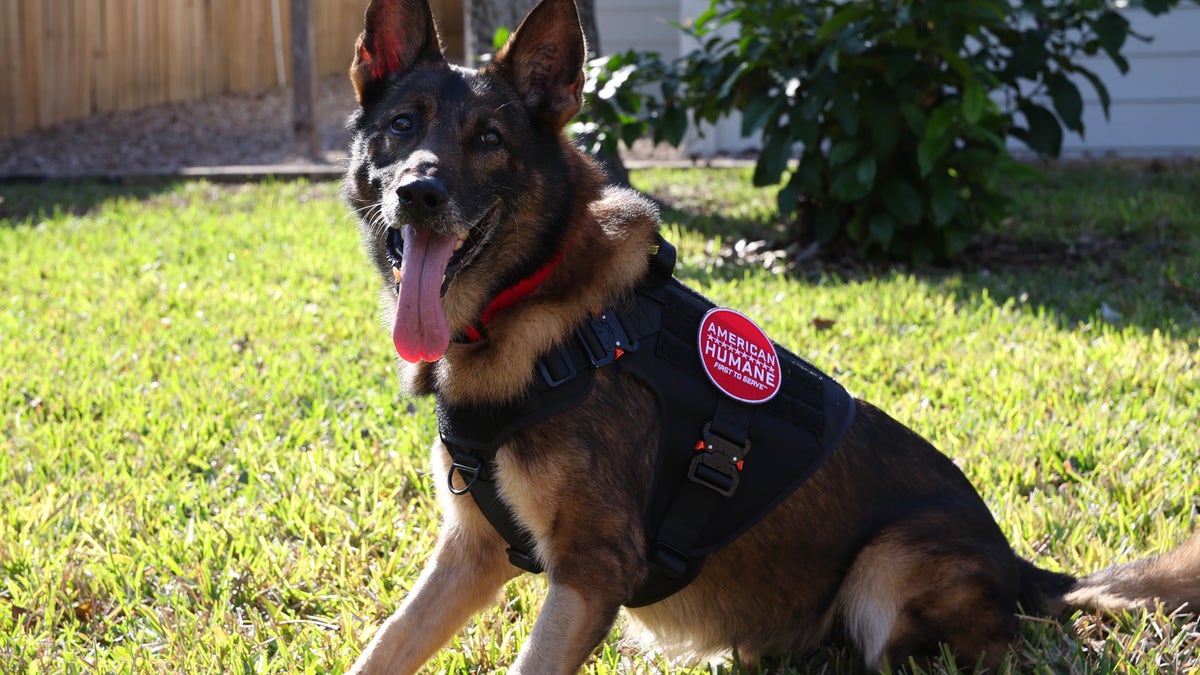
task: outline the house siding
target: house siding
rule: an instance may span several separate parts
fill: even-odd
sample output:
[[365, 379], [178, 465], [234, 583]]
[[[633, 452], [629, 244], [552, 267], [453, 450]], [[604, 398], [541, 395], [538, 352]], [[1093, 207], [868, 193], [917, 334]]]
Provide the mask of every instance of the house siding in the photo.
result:
[[679, 0], [597, 0], [596, 17], [601, 46], [605, 54], [615, 54], [632, 49], [657, 52], [665, 59], [674, 59], [680, 55], [682, 34], [680, 30], [669, 22], [678, 22], [680, 11]]
[[1124, 10], [1134, 32], [1154, 37], [1149, 43], [1130, 37], [1122, 50], [1130, 65], [1129, 72], [1123, 76], [1106, 56], [1089, 57], [1080, 64], [1096, 73], [1107, 87], [1111, 101], [1108, 120], [1104, 116], [1099, 99], [1089, 82], [1077, 82], [1084, 99], [1084, 138], [1069, 132], [1064, 138], [1063, 156], [1069, 157], [1140, 156], [1151, 157], [1200, 156], [1200, 42], [1195, 38], [1200, 32], [1200, 6], [1181, 4], [1166, 15], [1155, 17], [1142, 10]]

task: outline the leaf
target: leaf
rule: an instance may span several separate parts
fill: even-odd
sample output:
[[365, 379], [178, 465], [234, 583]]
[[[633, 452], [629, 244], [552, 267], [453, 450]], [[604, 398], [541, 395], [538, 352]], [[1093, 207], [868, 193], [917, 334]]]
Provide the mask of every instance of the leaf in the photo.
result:
[[687, 115], [683, 107], [677, 106], [670, 106], [664, 112], [660, 122], [656, 128], [656, 140], [664, 141], [677, 148], [681, 143], [688, 127]]
[[889, 249], [894, 238], [896, 221], [887, 212], [877, 211], [871, 215], [869, 225], [869, 232], [872, 239], [880, 244], [885, 251]]
[[848, 161], [857, 154], [859, 147], [858, 142], [851, 138], [842, 140], [833, 145], [829, 152], [828, 159], [830, 165], [835, 166], [843, 164]]
[[802, 187], [801, 181], [797, 175], [793, 173], [789, 181], [776, 195], [777, 207], [782, 218], [787, 218], [796, 212]]
[[1037, 32], [1031, 30], [1022, 34], [1020, 39], [1012, 47], [1012, 54], [1008, 61], [1006, 69], [1013, 77], [1033, 79], [1046, 63], [1049, 57], [1044, 43]]
[[1096, 74], [1084, 68], [1079, 68], [1076, 72], [1088, 79], [1092, 85], [1100, 101], [1106, 121], [1109, 119], [1109, 112], [1111, 101], [1107, 88]]
[[1006, 179], [1017, 185], [1024, 183], [1035, 183], [1044, 182], [1046, 178], [1045, 174], [1029, 163], [1020, 161], [1011, 160], [1000, 163], [997, 168], [1001, 176]]
[[863, 108], [870, 131], [870, 143], [872, 151], [880, 162], [886, 162], [894, 152], [900, 137], [901, 127], [896, 118], [894, 110], [890, 108], [883, 101], [877, 102], [865, 102]]
[[763, 138], [763, 148], [756, 163], [753, 175], [753, 184], [760, 187], [777, 183], [786, 167], [791, 155], [791, 144], [786, 139], [770, 138]]
[[822, 23], [821, 27], [817, 30], [814, 40], [820, 42], [827, 40], [830, 36], [850, 23], [868, 14], [870, 10], [864, 6], [851, 4], [837, 5], [837, 9], [830, 18]]
[[1114, 11], [1110, 10], [1101, 15], [1092, 25], [1103, 49], [1115, 60], [1124, 44], [1129, 33], [1130, 23], [1126, 18]]
[[962, 107], [964, 119], [970, 124], [974, 125], [978, 123], [982, 115], [986, 97], [982, 87], [977, 80], [972, 78], [966, 82], [963, 92], [963, 98]]
[[726, 98], [741, 79], [744, 73], [754, 65], [752, 61], [743, 61], [737, 65], [731, 73], [726, 77], [718, 91], [717, 97], [721, 99]]
[[877, 163], [873, 155], [867, 155], [859, 161], [856, 174], [859, 183], [865, 186], [869, 189], [874, 185], [877, 169]]
[[1056, 111], [1066, 128], [1081, 134], [1083, 133], [1082, 113], [1083, 109], [1083, 100], [1077, 87], [1061, 72], [1054, 72], [1047, 80], [1048, 89]]
[[1047, 109], [1039, 105], [1026, 101], [1019, 106], [1029, 125], [1026, 136], [1022, 139], [1028, 147], [1044, 157], [1056, 157], [1060, 154], [1063, 138], [1063, 134], [1057, 118]]
[[743, 136], [748, 136], [762, 128], [766, 122], [778, 109], [782, 103], [782, 99], [770, 96], [765, 91], [751, 97], [742, 109], [741, 132]]
[[859, 180], [856, 166], [844, 165], [835, 169], [828, 193], [835, 199], [845, 203], [852, 203], [862, 200], [870, 191], [870, 187]]
[[966, 60], [952, 49], [945, 46], [938, 46], [936, 50], [938, 54], [962, 80], [969, 82], [975, 80], [974, 76]]
[[931, 209], [933, 217], [933, 222], [936, 227], [944, 225], [952, 219], [959, 206], [959, 198], [957, 186], [951, 180], [931, 181]]
[[493, 51], [499, 51], [506, 43], [511, 33], [510, 29], [504, 26], [498, 26], [493, 35]]
[[804, 146], [800, 159], [792, 177], [792, 181], [798, 181], [804, 193], [812, 195], [823, 193], [826, 188], [824, 181], [824, 157], [818, 152], [813, 150], [811, 146]]
[[950, 132], [954, 121], [954, 112], [951, 106], [944, 104], [937, 108], [929, 118], [917, 149], [918, 169], [922, 177], [927, 176], [950, 147], [954, 139], [954, 134]]
[[621, 140], [627, 147], [632, 148], [635, 142], [645, 134], [646, 127], [645, 123], [639, 122], [632, 122], [634, 123], [623, 124], [621, 130]]
[[929, 117], [925, 129], [925, 135], [936, 138], [940, 138], [949, 134], [954, 123], [954, 110], [950, 105], [944, 104], [937, 107]]
[[844, 85], [836, 90], [832, 104], [832, 112], [843, 131], [847, 134], [852, 136], [857, 133], [858, 125], [858, 117], [853, 89]]
[[885, 206], [901, 223], [908, 225], [916, 224], [920, 220], [922, 213], [922, 202], [919, 193], [905, 180], [901, 178], [893, 178], [883, 185], [881, 193]]

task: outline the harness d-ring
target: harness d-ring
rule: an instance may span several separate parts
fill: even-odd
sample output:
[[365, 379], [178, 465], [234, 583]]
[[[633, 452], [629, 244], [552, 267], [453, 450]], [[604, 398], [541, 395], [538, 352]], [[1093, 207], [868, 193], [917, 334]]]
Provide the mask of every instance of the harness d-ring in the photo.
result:
[[[468, 455], [460, 458], [456, 457], [452, 459], [452, 463], [447, 476], [448, 487], [453, 495], [462, 495], [468, 493], [476, 483], [481, 472], [481, 463], [479, 459]], [[465, 486], [461, 488], [455, 488], [454, 477], [456, 472], [462, 476]], [[473, 465], [467, 462], [474, 461]]]

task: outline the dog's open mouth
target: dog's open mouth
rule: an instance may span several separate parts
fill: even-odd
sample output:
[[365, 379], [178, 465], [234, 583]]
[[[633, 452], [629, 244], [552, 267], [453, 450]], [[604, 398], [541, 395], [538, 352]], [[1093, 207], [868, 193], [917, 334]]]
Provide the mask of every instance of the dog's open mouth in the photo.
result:
[[[450, 283], [457, 274], [473, 256], [474, 252], [483, 237], [479, 234], [479, 228], [473, 228], [467, 232], [457, 235], [455, 246], [445, 270], [439, 294], [444, 295]], [[404, 254], [404, 236], [402, 228], [388, 228], [386, 236], [386, 257], [392, 267], [398, 283], [400, 282], [401, 265]]]
[[386, 235], [386, 255], [392, 266], [398, 287], [397, 311], [393, 328], [393, 339], [398, 355], [408, 362], [437, 361], [449, 345], [450, 333], [442, 304], [442, 297], [458, 274], [474, 259], [492, 227], [487, 227], [497, 212], [498, 206], [492, 209], [474, 226], [465, 233], [454, 235], [445, 235], [411, 225], [389, 228]]

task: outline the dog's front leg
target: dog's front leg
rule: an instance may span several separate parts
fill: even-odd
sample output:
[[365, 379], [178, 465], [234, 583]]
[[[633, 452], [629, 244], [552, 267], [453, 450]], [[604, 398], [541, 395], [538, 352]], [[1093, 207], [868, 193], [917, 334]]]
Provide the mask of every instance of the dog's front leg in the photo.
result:
[[354, 675], [414, 673], [478, 611], [496, 600], [498, 590], [519, 571], [508, 562], [503, 541], [487, 522], [467, 494], [445, 498], [447, 515], [432, 559], [401, 606], [381, 627], [349, 672]]
[[605, 637], [613, 625], [620, 606], [620, 600], [607, 600], [586, 596], [573, 588], [552, 579], [547, 597], [531, 634], [510, 671], [510, 675], [543, 675], [576, 673], [594, 649]]

